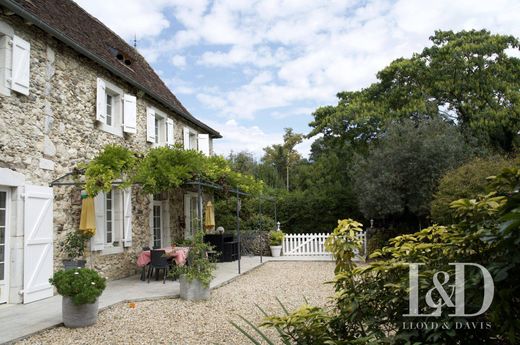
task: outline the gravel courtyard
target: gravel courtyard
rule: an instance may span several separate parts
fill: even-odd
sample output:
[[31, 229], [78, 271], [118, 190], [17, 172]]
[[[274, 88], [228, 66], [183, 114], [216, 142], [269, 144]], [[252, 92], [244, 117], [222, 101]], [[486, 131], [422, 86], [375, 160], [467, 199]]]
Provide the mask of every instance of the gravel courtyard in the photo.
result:
[[[255, 270], [238, 278], [229, 284], [212, 291], [211, 299], [206, 302], [189, 302], [178, 299], [167, 299], [135, 303], [135, 308], [131, 308], [128, 303], [117, 304], [101, 312], [96, 325], [82, 329], [68, 329], [60, 327], [43, 332], [19, 342], [17, 344], [171, 344], [177, 345], [210, 344], [249, 344], [250, 342], [231, 325], [228, 320], [240, 321], [237, 315], [241, 315], [258, 324], [263, 317], [254, 304], [260, 305], [265, 311], [279, 314], [283, 313], [276, 300], [277, 296], [288, 308], [296, 308], [304, 302], [304, 295], [312, 305], [325, 305], [333, 292], [333, 286], [322, 283], [333, 278], [334, 263], [330, 262], [269, 262]], [[273, 330], [266, 333], [274, 335]]]

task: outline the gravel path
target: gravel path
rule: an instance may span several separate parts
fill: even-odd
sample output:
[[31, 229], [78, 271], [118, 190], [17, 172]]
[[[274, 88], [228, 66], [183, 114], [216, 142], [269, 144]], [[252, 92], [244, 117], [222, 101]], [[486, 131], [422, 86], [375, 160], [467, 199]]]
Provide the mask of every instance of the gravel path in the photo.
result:
[[[209, 301], [197, 303], [174, 299], [137, 302], [135, 308], [130, 308], [127, 303], [115, 305], [101, 312], [96, 325], [81, 329], [54, 328], [18, 342], [17, 344], [172, 344], [179, 345], [210, 344], [250, 344], [250, 342], [233, 327], [227, 320], [239, 321], [238, 315], [242, 315], [257, 325], [261, 321], [262, 315], [255, 306], [255, 302], [269, 313], [281, 315], [282, 311], [276, 300], [276, 296], [289, 308], [295, 308], [301, 305], [305, 296], [311, 305], [325, 305], [333, 292], [332, 285], [322, 283], [331, 280], [333, 276], [334, 264], [330, 262], [269, 262], [257, 269], [240, 277], [231, 283], [214, 290]], [[268, 334], [274, 335], [273, 330], [267, 330]]]

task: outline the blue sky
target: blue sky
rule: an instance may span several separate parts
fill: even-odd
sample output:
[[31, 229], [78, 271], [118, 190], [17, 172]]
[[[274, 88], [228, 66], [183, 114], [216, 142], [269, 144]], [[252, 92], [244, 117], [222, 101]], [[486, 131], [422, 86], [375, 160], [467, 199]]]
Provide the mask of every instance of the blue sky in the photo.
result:
[[[297, 132], [308, 133], [313, 110], [322, 105], [335, 104], [337, 91], [360, 89], [375, 81], [375, 73], [396, 58], [406, 57], [428, 45], [428, 38], [437, 29], [454, 30], [486, 28], [494, 32], [520, 36], [520, 0], [471, 1], [461, 0], [439, 0], [427, 2], [420, 0], [329, 1], [285, 0], [234, 1], [180, 0], [76, 0], [79, 4], [130, 43], [136, 34], [138, 49], [191, 113], [222, 133], [224, 138], [215, 142], [215, 149], [218, 154], [247, 150], [260, 157], [263, 147], [282, 142], [283, 128], [292, 126]], [[302, 154], [308, 155], [311, 139], [297, 147]]]

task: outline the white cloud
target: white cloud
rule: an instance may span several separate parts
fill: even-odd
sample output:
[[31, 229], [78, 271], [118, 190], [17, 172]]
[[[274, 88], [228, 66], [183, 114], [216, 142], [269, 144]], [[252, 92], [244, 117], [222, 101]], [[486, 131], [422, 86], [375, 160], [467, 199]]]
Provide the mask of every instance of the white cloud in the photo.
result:
[[171, 62], [173, 66], [177, 67], [182, 68], [186, 66], [186, 57], [182, 55], [175, 55], [171, 58]]

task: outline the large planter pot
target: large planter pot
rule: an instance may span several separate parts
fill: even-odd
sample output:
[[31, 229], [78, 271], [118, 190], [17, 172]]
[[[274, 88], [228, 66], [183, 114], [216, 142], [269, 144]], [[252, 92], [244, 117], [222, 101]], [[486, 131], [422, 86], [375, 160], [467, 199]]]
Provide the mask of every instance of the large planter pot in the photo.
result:
[[90, 304], [75, 305], [70, 297], [63, 296], [62, 301], [62, 314], [63, 322], [66, 327], [73, 328], [77, 328], [90, 326], [96, 323], [98, 314], [98, 298], [94, 303]]
[[184, 275], [181, 275], [179, 279], [180, 285], [180, 297], [185, 300], [196, 301], [204, 300], [208, 300], [210, 296], [210, 291], [209, 287], [205, 287], [200, 281], [195, 279], [190, 282], [186, 279]]
[[282, 246], [280, 245], [278, 246], [270, 246], [271, 254], [274, 257], [279, 257], [281, 254]]
[[86, 263], [86, 260], [63, 260], [64, 269], [66, 270], [78, 268], [84, 268]]

